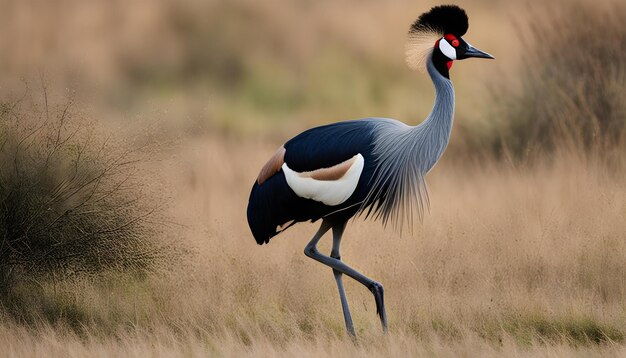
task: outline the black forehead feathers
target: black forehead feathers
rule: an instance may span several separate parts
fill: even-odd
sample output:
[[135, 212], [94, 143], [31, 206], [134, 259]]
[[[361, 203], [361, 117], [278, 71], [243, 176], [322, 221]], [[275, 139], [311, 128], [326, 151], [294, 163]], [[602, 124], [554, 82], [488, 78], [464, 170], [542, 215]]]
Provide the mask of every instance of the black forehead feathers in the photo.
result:
[[412, 25], [409, 31], [410, 34], [428, 31], [434, 31], [442, 35], [447, 34], [452, 34], [459, 37], [466, 33], [469, 25], [468, 22], [468, 18], [464, 10], [455, 5], [443, 5], [434, 7], [429, 11], [422, 14]]

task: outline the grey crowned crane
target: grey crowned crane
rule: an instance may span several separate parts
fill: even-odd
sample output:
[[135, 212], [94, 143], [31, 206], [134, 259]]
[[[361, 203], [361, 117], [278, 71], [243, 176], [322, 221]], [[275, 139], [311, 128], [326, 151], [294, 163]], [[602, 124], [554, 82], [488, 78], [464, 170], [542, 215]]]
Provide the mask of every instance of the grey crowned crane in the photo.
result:
[[[462, 38], [468, 28], [468, 19], [464, 10], [454, 5], [435, 6], [421, 16], [411, 25], [406, 51], [410, 67], [425, 67], [433, 82], [436, 94], [434, 106], [426, 119], [417, 126], [410, 126], [396, 120], [385, 118], [368, 118], [335, 123], [309, 129], [283, 144], [261, 170], [251, 191], [247, 211], [248, 224], [258, 244], [268, 243], [271, 238], [299, 222], [322, 220], [320, 227], [304, 250], [305, 255], [331, 267], [337, 284], [347, 331], [353, 337], [355, 333], [342, 281], [342, 274], [347, 275], [367, 287], [373, 294], [383, 330], [388, 329], [383, 296], [383, 286], [347, 265], [340, 258], [340, 243], [348, 220], [359, 213], [368, 218], [381, 219], [384, 224], [391, 222], [402, 225], [405, 220], [410, 221], [414, 215], [422, 215], [427, 196], [424, 177], [437, 162], [447, 147], [452, 127], [454, 108], [454, 89], [448, 75], [453, 61], [472, 57], [493, 58], [492, 56], [473, 47]], [[330, 257], [320, 253], [316, 247], [319, 240], [332, 229], [333, 242]]]

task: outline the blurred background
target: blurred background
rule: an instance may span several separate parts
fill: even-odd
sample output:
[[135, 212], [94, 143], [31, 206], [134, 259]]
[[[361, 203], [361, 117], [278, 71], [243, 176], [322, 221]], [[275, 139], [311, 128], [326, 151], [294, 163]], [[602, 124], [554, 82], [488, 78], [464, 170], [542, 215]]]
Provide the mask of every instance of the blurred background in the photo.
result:
[[[69, 1], [54, 2], [38, 1], [5, 1], [0, 21], [0, 72], [3, 95], [19, 93], [25, 82], [36, 88], [43, 78], [53, 93], [71, 93], [97, 119], [140, 128], [156, 122], [170, 135], [194, 136], [212, 133], [269, 138], [280, 141], [311, 125], [370, 116], [385, 116], [416, 124], [428, 114], [434, 97], [428, 75], [410, 72], [404, 61], [404, 44], [408, 25], [425, 9], [437, 3], [430, 1], [341, 1], [337, 2], [236, 0], [232, 1]], [[505, 143], [514, 151], [524, 153], [530, 140], [546, 146], [558, 116], [565, 117], [585, 106], [584, 115], [571, 121], [589, 131], [588, 124], [594, 122], [603, 133], [610, 130], [612, 140], [623, 137], [624, 53], [626, 31], [620, 23], [625, 9], [618, 1], [603, 0], [591, 3], [563, 0], [546, 4], [518, 1], [485, 1], [458, 2], [470, 14], [470, 29], [465, 38], [477, 46], [496, 55], [497, 61], [466, 61], [455, 65], [452, 74], [459, 99], [451, 152], [467, 152], [465, 146], [500, 151]]]
[[[416, 123], [428, 113], [433, 100], [428, 77], [410, 73], [404, 62], [404, 43], [408, 26], [427, 4], [402, 1], [387, 3], [373, 1], [320, 3], [308, 1], [231, 1], [209, 1], [69, 2], [9, 2], [2, 16], [2, 62], [0, 66], [4, 92], [19, 90], [24, 78], [33, 86], [43, 74], [48, 85], [60, 91], [71, 90], [103, 120], [137, 121], [139, 116], [148, 121], [160, 120], [186, 134], [196, 134], [208, 131], [223, 131], [239, 135], [283, 132], [282, 136], [314, 124], [373, 115], [397, 117]], [[517, 64], [518, 47], [488, 34], [497, 22], [500, 30], [514, 36], [509, 15], [512, 7], [483, 2], [467, 9], [472, 15], [472, 30], [468, 37], [497, 53], [509, 67]], [[482, 83], [460, 97], [469, 104], [482, 99], [477, 93], [484, 92], [497, 76], [480, 81], [482, 76], [498, 72], [497, 63], [483, 64], [470, 63], [458, 69], [459, 84], [475, 80]]]
[[[316, 225], [300, 224], [272, 240], [269, 246], [257, 247], [247, 227], [245, 212], [249, 191], [259, 169], [280, 144], [311, 126], [370, 116], [395, 118], [415, 126], [430, 112], [435, 95], [428, 75], [408, 69], [403, 51], [409, 25], [437, 1], [190, 0], [84, 1], [3, 0], [0, 15], [0, 234], [0, 344], [12, 355], [71, 354], [136, 355], [239, 355], [331, 356], [465, 355], [623, 355], [626, 351], [626, 219], [626, 4], [617, 0], [498, 1], [492, 0], [456, 1], [469, 14], [470, 28], [464, 38], [497, 59], [456, 61], [450, 72], [456, 91], [456, 112], [450, 147], [428, 179], [432, 208], [414, 232], [398, 233], [375, 222], [351, 221], [342, 257], [385, 285], [392, 339], [381, 337], [371, 293], [349, 279], [346, 285], [361, 345], [353, 345], [344, 332], [340, 307], [331, 273], [301, 254]], [[79, 242], [86, 231], [90, 241]]]

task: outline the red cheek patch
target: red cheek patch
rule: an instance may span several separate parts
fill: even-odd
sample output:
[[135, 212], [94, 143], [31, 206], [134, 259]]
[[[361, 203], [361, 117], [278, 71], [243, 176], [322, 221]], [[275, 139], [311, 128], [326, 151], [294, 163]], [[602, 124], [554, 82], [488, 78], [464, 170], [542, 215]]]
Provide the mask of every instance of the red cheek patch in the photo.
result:
[[457, 48], [460, 44], [459, 40], [452, 34], [446, 34], [444, 37], [453, 47]]
[[450, 70], [453, 64], [453, 61], [449, 61], [446, 63], [448, 70]]

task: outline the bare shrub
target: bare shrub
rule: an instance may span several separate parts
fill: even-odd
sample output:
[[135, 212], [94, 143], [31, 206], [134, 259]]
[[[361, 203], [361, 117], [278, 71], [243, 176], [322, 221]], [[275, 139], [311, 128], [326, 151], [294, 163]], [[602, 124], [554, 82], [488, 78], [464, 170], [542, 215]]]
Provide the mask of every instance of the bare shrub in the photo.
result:
[[44, 88], [42, 101], [34, 100], [29, 93], [19, 100], [2, 103], [0, 107], [0, 294], [10, 295], [12, 287], [17, 283], [62, 278], [79, 274], [93, 275], [108, 271], [142, 273], [150, 269], [157, 258], [162, 256], [162, 247], [156, 239], [159, 229], [151, 220], [158, 205], [146, 206], [146, 188], [138, 179], [138, 162], [141, 158], [140, 153], [125, 149], [110, 138], [101, 139], [92, 122], [82, 117], [75, 109], [71, 100], [59, 106], [50, 105]]
[[520, 32], [529, 34], [522, 42], [524, 60], [520, 75], [522, 87], [518, 90], [508, 85], [494, 91], [495, 101], [498, 105], [497, 118], [499, 136], [490, 139], [496, 152], [509, 151], [515, 158], [539, 152], [550, 152], [560, 145], [575, 149], [583, 149], [587, 152], [606, 153], [615, 149], [626, 147], [626, 73], [626, 29], [623, 25], [623, 20], [626, 15], [626, 6], [616, 3], [606, 6], [594, 3], [576, 2], [567, 6], [553, 5], [558, 11], [532, 11], [528, 19], [528, 26], [520, 26]]

